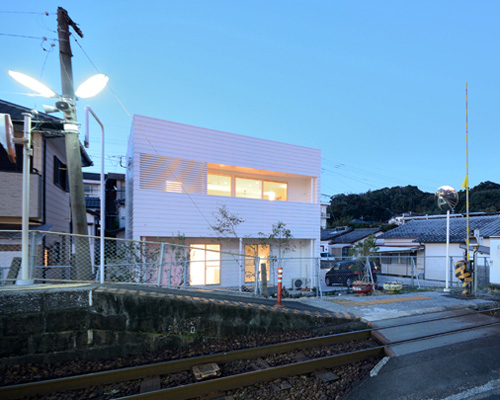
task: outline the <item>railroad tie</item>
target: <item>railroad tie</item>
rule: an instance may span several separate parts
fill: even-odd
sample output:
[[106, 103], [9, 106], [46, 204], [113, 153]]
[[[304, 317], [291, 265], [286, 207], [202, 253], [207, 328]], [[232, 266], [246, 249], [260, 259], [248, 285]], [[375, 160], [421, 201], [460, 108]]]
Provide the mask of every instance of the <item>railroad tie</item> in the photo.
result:
[[160, 377], [158, 376], [154, 376], [152, 377], [148, 377], [146, 378], [141, 382], [140, 391], [141, 394], [149, 392], [156, 391], [161, 389]]
[[324, 382], [333, 382], [341, 379], [340, 377], [332, 372], [323, 368], [315, 371], [314, 374], [316, 377]]

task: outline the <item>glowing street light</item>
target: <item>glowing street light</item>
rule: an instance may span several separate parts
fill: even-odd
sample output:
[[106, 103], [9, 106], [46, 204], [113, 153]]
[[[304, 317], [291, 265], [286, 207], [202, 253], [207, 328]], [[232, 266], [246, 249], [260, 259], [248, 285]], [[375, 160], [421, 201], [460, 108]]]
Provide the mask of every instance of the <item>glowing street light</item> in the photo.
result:
[[[7, 71], [11, 77], [24, 86], [34, 91], [40, 96], [50, 98], [56, 97], [63, 98], [44, 84], [33, 78], [23, 73], [11, 70]], [[103, 90], [109, 81], [109, 77], [103, 74], [96, 74], [85, 81], [78, 87], [75, 93], [76, 97], [83, 98], [89, 98], [95, 96]]]
[[35, 79], [25, 74], [15, 71], [9, 70], [8, 72], [11, 77], [23, 85], [30, 89], [34, 91], [39, 95], [43, 97], [47, 97], [49, 98], [53, 97], [57, 97], [57, 94], [48, 87], [42, 83]]
[[[80, 143], [77, 137], [78, 131], [78, 126], [76, 122], [76, 116], [75, 97], [88, 98], [94, 96], [103, 90], [109, 79], [105, 74], [98, 74], [91, 77], [81, 84], [73, 95], [63, 97], [55, 92], [45, 85], [37, 80], [25, 74], [15, 71], [9, 70], [9, 75], [24, 86], [30, 89], [40, 96], [51, 98], [59, 98], [60, 100], [56, 102], [56, 109], [63, 112], [65, 116], [63, 128], [66, 133], [66, 147], [71, 149], [76, 148], [79, 152], [79, 147], [73, 146], [73, 143]], [[23, 142], [25, 148], [23, 164], [23, 200], [22, 223], [22, 279], [18, 284], [29, 284], [33, 282], [28, 279], [28, 241], [29, 199], [29, 157], [31, 150], [31, 114], [25, 117], [25, 142]], [[74, 168], [70, 170], [68, 161], [68, 170], [72, 171], [79, 170], [80, 178], [70, 178], [70, 186], [72, 179], [75, 179], [75, 190], [71, 189], [71, 198], [72, 210], [74, 206], [78, 210], [73, 212], [73, 216], [77, 221], [81, 220], [85, 220], [85, 214], [81, 217], [82, 213], [78, 212], [84, 207], [84, 203], [78, 201], [78, 193], [83, 193], [83, 183], [81, 177], [81, 164], [76, 163]], [[63, 83], [63, 93], [67, 93], [64, 90], [64, 80]], [[83, 205], [77, 207], [77, 203]]]
[[102, 91], [105, 87], [109, 81], [109, 77], [103, 74], [96, 74], [85, 81], [79, 86], [75, 92], [75, 95], [79, 98], [89, 98], [93, 97]]

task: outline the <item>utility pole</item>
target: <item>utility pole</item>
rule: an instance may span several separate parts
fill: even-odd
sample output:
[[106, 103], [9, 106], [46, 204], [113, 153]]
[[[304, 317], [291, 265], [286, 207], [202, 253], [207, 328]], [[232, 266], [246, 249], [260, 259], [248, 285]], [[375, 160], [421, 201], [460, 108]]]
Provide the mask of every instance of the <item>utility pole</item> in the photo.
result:
[[[60, 61], [62, 92], [62, 98], [57, 107], [64, 112], [65, 119], [64, 124], [67, 163], [73, 232], [80, 235], [88, 235], [84, 189], [79, 136], [76, 113], [76, 103], [73, 79], [69, 25], [82, 38], [83, 34], [76, 23], [72, 21], [65, 9], [58, 7], [57, 17]], [[75, 273], [71, 278], [79, 280], [88, 280], [91, 276], [91, 263], [89, 242], [87, 238], [76, 237], [75, 242]]]

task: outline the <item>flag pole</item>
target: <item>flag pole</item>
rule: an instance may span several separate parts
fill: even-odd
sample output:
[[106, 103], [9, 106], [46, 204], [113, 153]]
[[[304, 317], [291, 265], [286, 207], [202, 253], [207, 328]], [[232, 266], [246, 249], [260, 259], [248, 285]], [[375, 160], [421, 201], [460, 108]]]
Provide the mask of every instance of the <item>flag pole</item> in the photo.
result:
[[468, 87], [466, 81], [465, 86], [465, 92], [466, 114], [465, 112], [466, 118], [465, 122], [466, 130], [466, 176], [464, 181], [466, 190], [466, 260], [468, 265], [470, 260], [469, 249], [470, 236], [469, 213], [469, 181], [468, 177], [469, 173], [468, 154]]

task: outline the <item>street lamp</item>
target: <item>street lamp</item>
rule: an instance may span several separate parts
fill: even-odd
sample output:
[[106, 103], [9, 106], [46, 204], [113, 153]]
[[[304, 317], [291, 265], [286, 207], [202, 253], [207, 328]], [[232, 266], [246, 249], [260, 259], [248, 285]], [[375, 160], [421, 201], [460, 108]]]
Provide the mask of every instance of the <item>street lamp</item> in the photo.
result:
[[[36, 92], [39, 96], [51, 98], [56, 97], [63, 98], [44, 84], [33, 78], [23, 73], [11, 70], [7, 71], [11, 77], [24, 86]], [[89, 98], [95, 96], [105, 88], [110, 78], [103, 74], [96, 74], [85, 81], [79, 86], [75, 92], [76, 97], [81, 98]]]
[[[75, 100], [74, 96], [64, 97], [58, 94], [44, 84], [33, 78], [23, 73], [15, 71], [9, 70], [9, 75], [24, 86], [32, 90], [39, 96], [51, 98], [60, 98], [56, 103], [57, 110], [63, 111], [65, 115], [63, 128], [66, 134], [78, 134], [78, 127], [76, 123], [76, 113]], [[23, 177], [23, 210], [22, 217], [23, 235], [22, 280], [21, 282], [27, 284], [32, 283], [28, 278], [28, 255], [27, 227], [29, 216], [29, 180], [25, 186]], [[75, 97], [88, 98], [94, 96], [104, 89], [109, 79], [105, 74], [97, 74], [88, 79], [80, 85], [75, 93]], [[30, 134], [31, 130], [31, 120], [29, 116], [25, 116], [25, 138], [27, 138], [27, 143], [25, 143], [25, 150], [30, 150], [31, 142]], [[71, 190], [72, 209], [78, 203], [76, 194]], [[74, 192], [80, 192], [83, 199], [83, 183], [80, 182], [81, 189], [78, 189]], [[24, 165], [29, 157], [26, 151], [24, 153]], [[23, 172], [29, 176], [29, 164]], [[84, 219], [85, 215], [83, 212], [83, 216], [79, 216], [76, 220]], [[66, 147], [68, 152], [68, 140], [66, 140]], [[80, 170], [80, 180], [81, 182], [81, 168]], [[79, 142], [76, 136], [76, 143]]]
[[86, 133], [86, 137], [90, 136], [89, 135], [89, 111], [101, 128], [101, 160], [100, 183], [100, 253], [100, 267], [99, 280], [102, 285], [104, 282], [104, 268], [105, 246], [105, 231], [106, 225], [105, 218], [106, 214], [105, 199], [105, 187], [104, 174], [105, 176], [104, 167], [105, 162], [104, 155], [105, 146], [104, 137], [104, 126], [92, 109], [88, 105], [85, 109]]
[[446, 263], [445, 274], [445, 287], [444, 292], [449, 292], [449, 247], [450, 225], [450, 210], [454, 209], [458, 202], [458, 194], [455, 189], [450, 186], [440, 186], [436, 192], [435, 197], [436, 202], [438, 207], [442, 210], [447, 212], [446, 223], [446, 258], [445, 265]]

